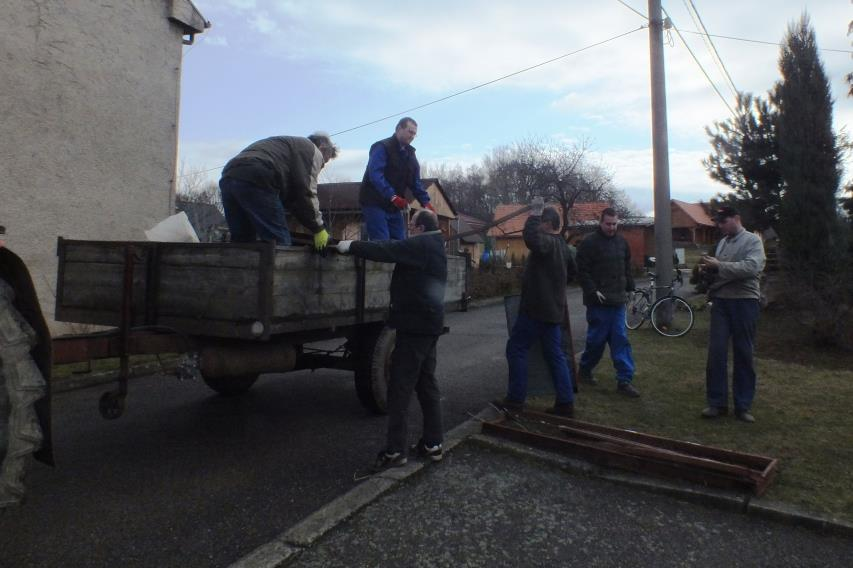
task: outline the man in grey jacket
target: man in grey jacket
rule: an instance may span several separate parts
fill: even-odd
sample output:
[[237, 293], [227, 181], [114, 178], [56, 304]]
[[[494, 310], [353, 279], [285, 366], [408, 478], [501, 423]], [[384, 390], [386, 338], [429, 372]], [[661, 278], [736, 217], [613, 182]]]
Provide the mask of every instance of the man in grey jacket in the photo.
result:
[[700, 262], [701, 269], [716, 274], [713, 282], [709, 287], [709, 295], [712, 305], [708, 355], [706, 371], [706, 392], [708, 407], [703, 410], [702, 417], [715, 418], [728, 413], [728, 386], [727, 371], [728, 345], [730, 337], [733, 348], [733, 373], [732, 386], [735, 417], [745, 422], [754, 422], [754, 418], [750, 412], [756, 389], [756, 376], [753, 364], [754, 340], [760, 305], [759, 277], [765, 263], [765, 255], [761, 239], [743, 228], [738, 212], [733, 207], [723, 207], [715, 214], [715, 221], [724, 237], [717, 246], [715, 256], [703, 256]]
[[290, 246], [292, 241], [285, 215], [290, 211], [314, 236], [314, 246], [319, 252], [325, 248], [329, 238], [320, 210], [317, 191], [318, 176], [324, 165], [337, 156], [337, 148], [328, 136], [322, 133], [315, 133], [306, 138], [290, 136], [275, 136], [258, 141], [245, 148], [224, 166], [219, 184], [224, 212], [231, 234], [231, 242], [252, 242], [258, 239], [275, 242], [279, 245]]

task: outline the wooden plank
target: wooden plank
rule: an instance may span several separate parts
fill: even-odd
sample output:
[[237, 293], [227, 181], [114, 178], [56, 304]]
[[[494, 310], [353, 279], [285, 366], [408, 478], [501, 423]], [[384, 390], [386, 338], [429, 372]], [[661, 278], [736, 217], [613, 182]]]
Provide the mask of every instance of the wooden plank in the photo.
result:
[[[62, 305], [70, 307], [114, 310], [118, 312], [121, 308], [123, 289], [123, 264], [97, 264], [66, 261], [63, 267], [63, 277], [62, 284], [63, 290]], [[134, 268], [133, 311], [140, 311], [144, 309], [146, 271], [146, 267], [138, 263]]]
[[235, 249], [220, 247], [209, 249], [188, 249], [184, 247], [177, 248], [173, 245], [161, 247], [161, 263], [165, 266], [175, 266], [188, 268], [199, 267], [238, 268], [250, 270], [257, 270], [260, 264], [261, 254], [259, 250]]

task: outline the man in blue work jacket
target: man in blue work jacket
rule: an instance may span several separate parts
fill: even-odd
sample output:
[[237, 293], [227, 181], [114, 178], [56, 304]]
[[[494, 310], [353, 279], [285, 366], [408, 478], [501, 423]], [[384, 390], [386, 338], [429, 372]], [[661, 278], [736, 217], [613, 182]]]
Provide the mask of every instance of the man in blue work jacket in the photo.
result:
[[369, 240], [401, 240], [405, 238], [405, 222], [402, 211], [408, 206], [406, 191], [410, 191], [423, 207], [435, 212], [428, 194], [422, 187], [420, 176], [420, 170], [415, 148], [410, 145], [417, 134], [417, 124], [411, 117], [403, 117], [397, 124], [394, 135], [373, 144], [370, 149], [368, 164], [360, 187], [359, 198]]

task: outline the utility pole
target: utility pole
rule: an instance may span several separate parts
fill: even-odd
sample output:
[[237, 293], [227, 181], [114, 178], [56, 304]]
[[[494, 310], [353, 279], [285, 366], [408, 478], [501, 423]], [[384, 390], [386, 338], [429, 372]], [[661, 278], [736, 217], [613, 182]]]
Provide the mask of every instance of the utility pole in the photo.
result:
[[664, 24], [660, 0], [649, 0], [649, 23], [653, 153], [655, 255], [656, 259], [655, 271], [657, 275], [657, 286], [666, 286], [670, 284], [673, 272], [672, 257], [672, 233], [667, 122], [663, 35]]

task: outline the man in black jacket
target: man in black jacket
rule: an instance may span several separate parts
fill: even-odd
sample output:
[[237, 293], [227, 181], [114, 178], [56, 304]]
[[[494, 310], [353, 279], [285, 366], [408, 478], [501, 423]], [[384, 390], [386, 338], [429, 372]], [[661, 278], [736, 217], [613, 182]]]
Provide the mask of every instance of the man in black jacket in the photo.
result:
[[598, 230], [585, 238], [577, 250], [577, 264], [579, 281], [583, 291], [583, 301], [587, 309], [586, 317], [588, 325], [586, 346], [579, 365], [579, 377], [581, 381], [596, 384], [591, 372], [602, 357], [605, 345], [609, 344], [612, 361], [617, 373], [618, 392], [630, 397], [639, 397], [640, 393], [632, 384], [635, 366], [625, 324], [625, 309], [628, 293], [634, 289], [630, 260], [630, 248], [624, 238], [617, 234], [618, 216], [614, 209], [608, 207], [602, 212]]
[[506, 354], [509, 370], [508, 390], [502, 406], [514, 409], [522, 409], [527, 393], [527, 354], [534, 341], [541, 340], [543, 351], [551, 373], [556, 393], [556, 400], [552, 413], [569, 417], [573, 416], [573, 399], [572, 378], [562, 346], [561, 325], [563, 321], [566, 304], [566, 284], [574, 277], [575, 264], [569, 247], [559, 234], [561, 224], [559, 214], [552, 208], [545, 209], [543, 198], [536, 198], [532, 205], [531, 213], [526, 222], [523, 231], [524, 242], [530, 252], [527, 258], [523, 278], [521, 301], [518, 316], [506, 346]]
[[232, 242], [252, 242], [259, 238], [289, 247], [292, 241], [286, 220], [286, 212], [290, 211], [314, 236], [314, 247], [322, 251], [327, 245], [329, 236], [324, 226], [317, 193], [318, 176], [323, 166], [337, 155], [337, 148], [326, 134], [316, 133], [308, 137], [276, 136], [253, 143], [229, 161], [223, 169], [219, 184], [225, 216], [230, 230]]
[[411, 117], [403, 117], [398, 123], [392, 136], [374, 143], [369, 150], [369, 159], [359, 192], [359, 199], [369, 240], [401, 240], [405, 238], [405, 224], [402, 212], [408, 205], [407, 190], [424, 206], [434, 212], [428, 193], [423, 189], [420, 174], [420, 169], [415, 150], [411, 143], [417, 134], [418, 124]]
[[417, 393], [423, 416], [423, 434], [419, 442], [411, 448], [421, 456], [434, 461], [440, 461], [442, 457], [443, 430], [440, 403], [440, 392], [435, 375], [437, 342], [444, 328], [444, 301], [447, 276], [447, 261], [444, 242], [435, 214], [427, 210], [419, 210], [412, 218], [409, 226], [410, 238], [397, 241], [341, 241], [336, 248], [340, 253], [348, 253], [378, 262], [395, 263], [390, 289], [391, 304], [388, 325], [396, 330], [395, 346], [391, 359], [390, 379], [388, 386], [388, 423], [386, 448], [378, 454], [374, 467], [375, 472], [407, 463], [408, 438], [407, 429], [407, 411], [413, 391]]

